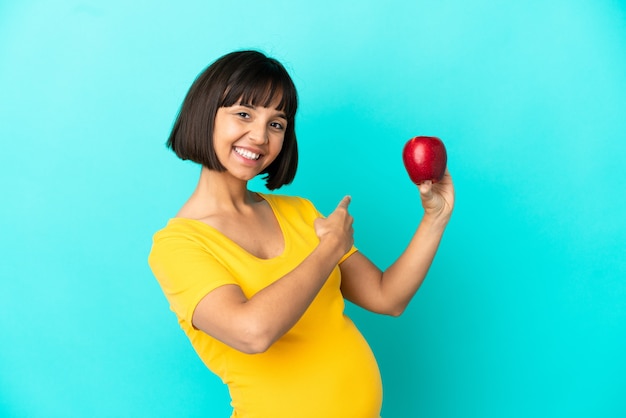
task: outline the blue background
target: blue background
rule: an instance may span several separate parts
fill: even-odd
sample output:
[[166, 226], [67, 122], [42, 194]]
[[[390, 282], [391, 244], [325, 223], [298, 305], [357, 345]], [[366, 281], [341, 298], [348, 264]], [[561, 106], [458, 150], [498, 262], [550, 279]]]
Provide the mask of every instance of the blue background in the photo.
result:
[[383, 417], [626, 417], [626, 111], [626, 4], [619, 0], [523, 1], [370, 1], [320, 0], [313, 2], [272, 1], [150, 1], [5, 0], [0, 3], [0, 235], [0, 417], [226, 417], [230, 412], [227, 390], [196, 358], [150, 271], [146, 261], [153, 233], [173, 215], [195, 187], [199, 167], [178, 160], [163, 146], [182, 100], [193, 79], [210, 61], [234, 49], [257, 48], [281, 60], [293, 76], [302, 100], [297, 124], [302, 161], [295, 182], [279, 192], [306, 196], [327, 214], [344, 194], [352, 194], [357, 246], [381, 267], [389, 265], [405, 246], [421, 215], [418, 196], [401, 163], [401, 147], [413, 135], [437, 135], [445, 141], [457, 190], [457, 207], [429, 276], [402, 318], [381, 317], [348, 305], [348, 311], [371, 344], [380, 364], [385, 387]]

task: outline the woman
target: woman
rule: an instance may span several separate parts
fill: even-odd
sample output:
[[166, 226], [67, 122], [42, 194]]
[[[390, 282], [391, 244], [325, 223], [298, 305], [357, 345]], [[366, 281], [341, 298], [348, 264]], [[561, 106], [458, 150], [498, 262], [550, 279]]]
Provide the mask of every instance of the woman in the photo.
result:
[[233, 417], [265, 417], [366, 418], [379, 416], [382, 402], [382, 388], [378, 367], [369, 346], [349, 318], [344, 315], [344, 298], [370, 311], [396, 316], [401, 314], [427, 274], [452, 211], [455, 194], [449, 172], [437, 185], [427, 182], [418, 186], [425, 214], [407, 248], [384, 273], [354, 247], [352, 221], [348, 208], [351, 197], [344, 197], [329, 217], [323, 217], [307, 199], [249, 191], [248, 181], [261, 174], [272, 191], [294, 180], [298, 160], [295, 124], [297, 93], [291, 78], [279, 62], [256, 51], [239, 51], [222, 56], [199, 75], [187, 94], [167, 144], [179, 157], [202, 164], [199, 182], [193, 194], [167, 226], [155, 234], [149, 263], [182, 327], [202, 361], [227, 384], [232, 398]]

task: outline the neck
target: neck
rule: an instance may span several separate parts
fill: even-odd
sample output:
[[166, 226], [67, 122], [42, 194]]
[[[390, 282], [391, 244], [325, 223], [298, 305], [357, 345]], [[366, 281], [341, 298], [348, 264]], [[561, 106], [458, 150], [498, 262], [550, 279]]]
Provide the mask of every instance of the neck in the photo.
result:
[[196, 199], [205, 205], [221, 209], [236, 208], [248, 205], [258, 201], [257, 195], [247, 189], [248, 182], [234, 178], [223, 172], [219, 172], [202, 167], [199, 181], [191, 199]]

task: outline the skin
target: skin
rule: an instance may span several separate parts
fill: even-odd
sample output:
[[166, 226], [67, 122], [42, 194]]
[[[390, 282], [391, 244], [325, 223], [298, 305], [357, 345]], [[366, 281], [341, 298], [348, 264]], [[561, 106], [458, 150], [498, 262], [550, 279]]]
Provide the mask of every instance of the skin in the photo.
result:
[[[283, 114], [276, 109], [277, 102], [267, 107], [234, 106], [218, 110], [215, 123], [214, 145], [220, 162], [227, 168], [225, 172], [217, 172], [203, 167], [197, 188], [176, 216], [199, 220], [217, 229], [250, 253], [260, 258], [272, 258], [281, 254], [285, 244], [279, 225], [268, 203], [247, 188], [248, 181], [257, 175], [274, 160], [281, 150], [287, 121]], [[250, 298], [246, 297], [238, 285], [225, 285], [213, 290], [202, 299], [196, 308], [192, 320], [195, 327], [236, 349], [249, 354], [264, 352], [296, 323], [313, 300], [340, 259], [353, 245], [353, 220], [348, 210], [351, 198], [346, 195], [328, 217], [317, 219], [314, 226], [320, 244], [293, 270]], [[370, 311], [395, 316], [400, 315], [422, 283], [433, 260], [454, 205], [454, 189], [450, 175], [447, 171], [443, 180], [435, 184], [426, 182], [418, 186], [424, 213], [415, 233], [407, 247], [393, 264], [383, 272], [361, 253], [357, 251], [341, 264], [342, 284], [341, 290], [345, 298]], [[240, 155], [237, 151], [244, 150], [259, 155], [258, 159]]]

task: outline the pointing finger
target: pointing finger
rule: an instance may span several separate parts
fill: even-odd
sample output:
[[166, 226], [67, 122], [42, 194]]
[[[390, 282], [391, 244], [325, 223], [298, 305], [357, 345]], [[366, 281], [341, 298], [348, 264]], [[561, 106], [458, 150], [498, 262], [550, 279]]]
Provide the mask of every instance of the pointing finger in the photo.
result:
[[342, 198], [337, 207], [338, 208], [343, 208], [347, 210], [348, 207], [351, 201], [351, 196], [346, 196]]

